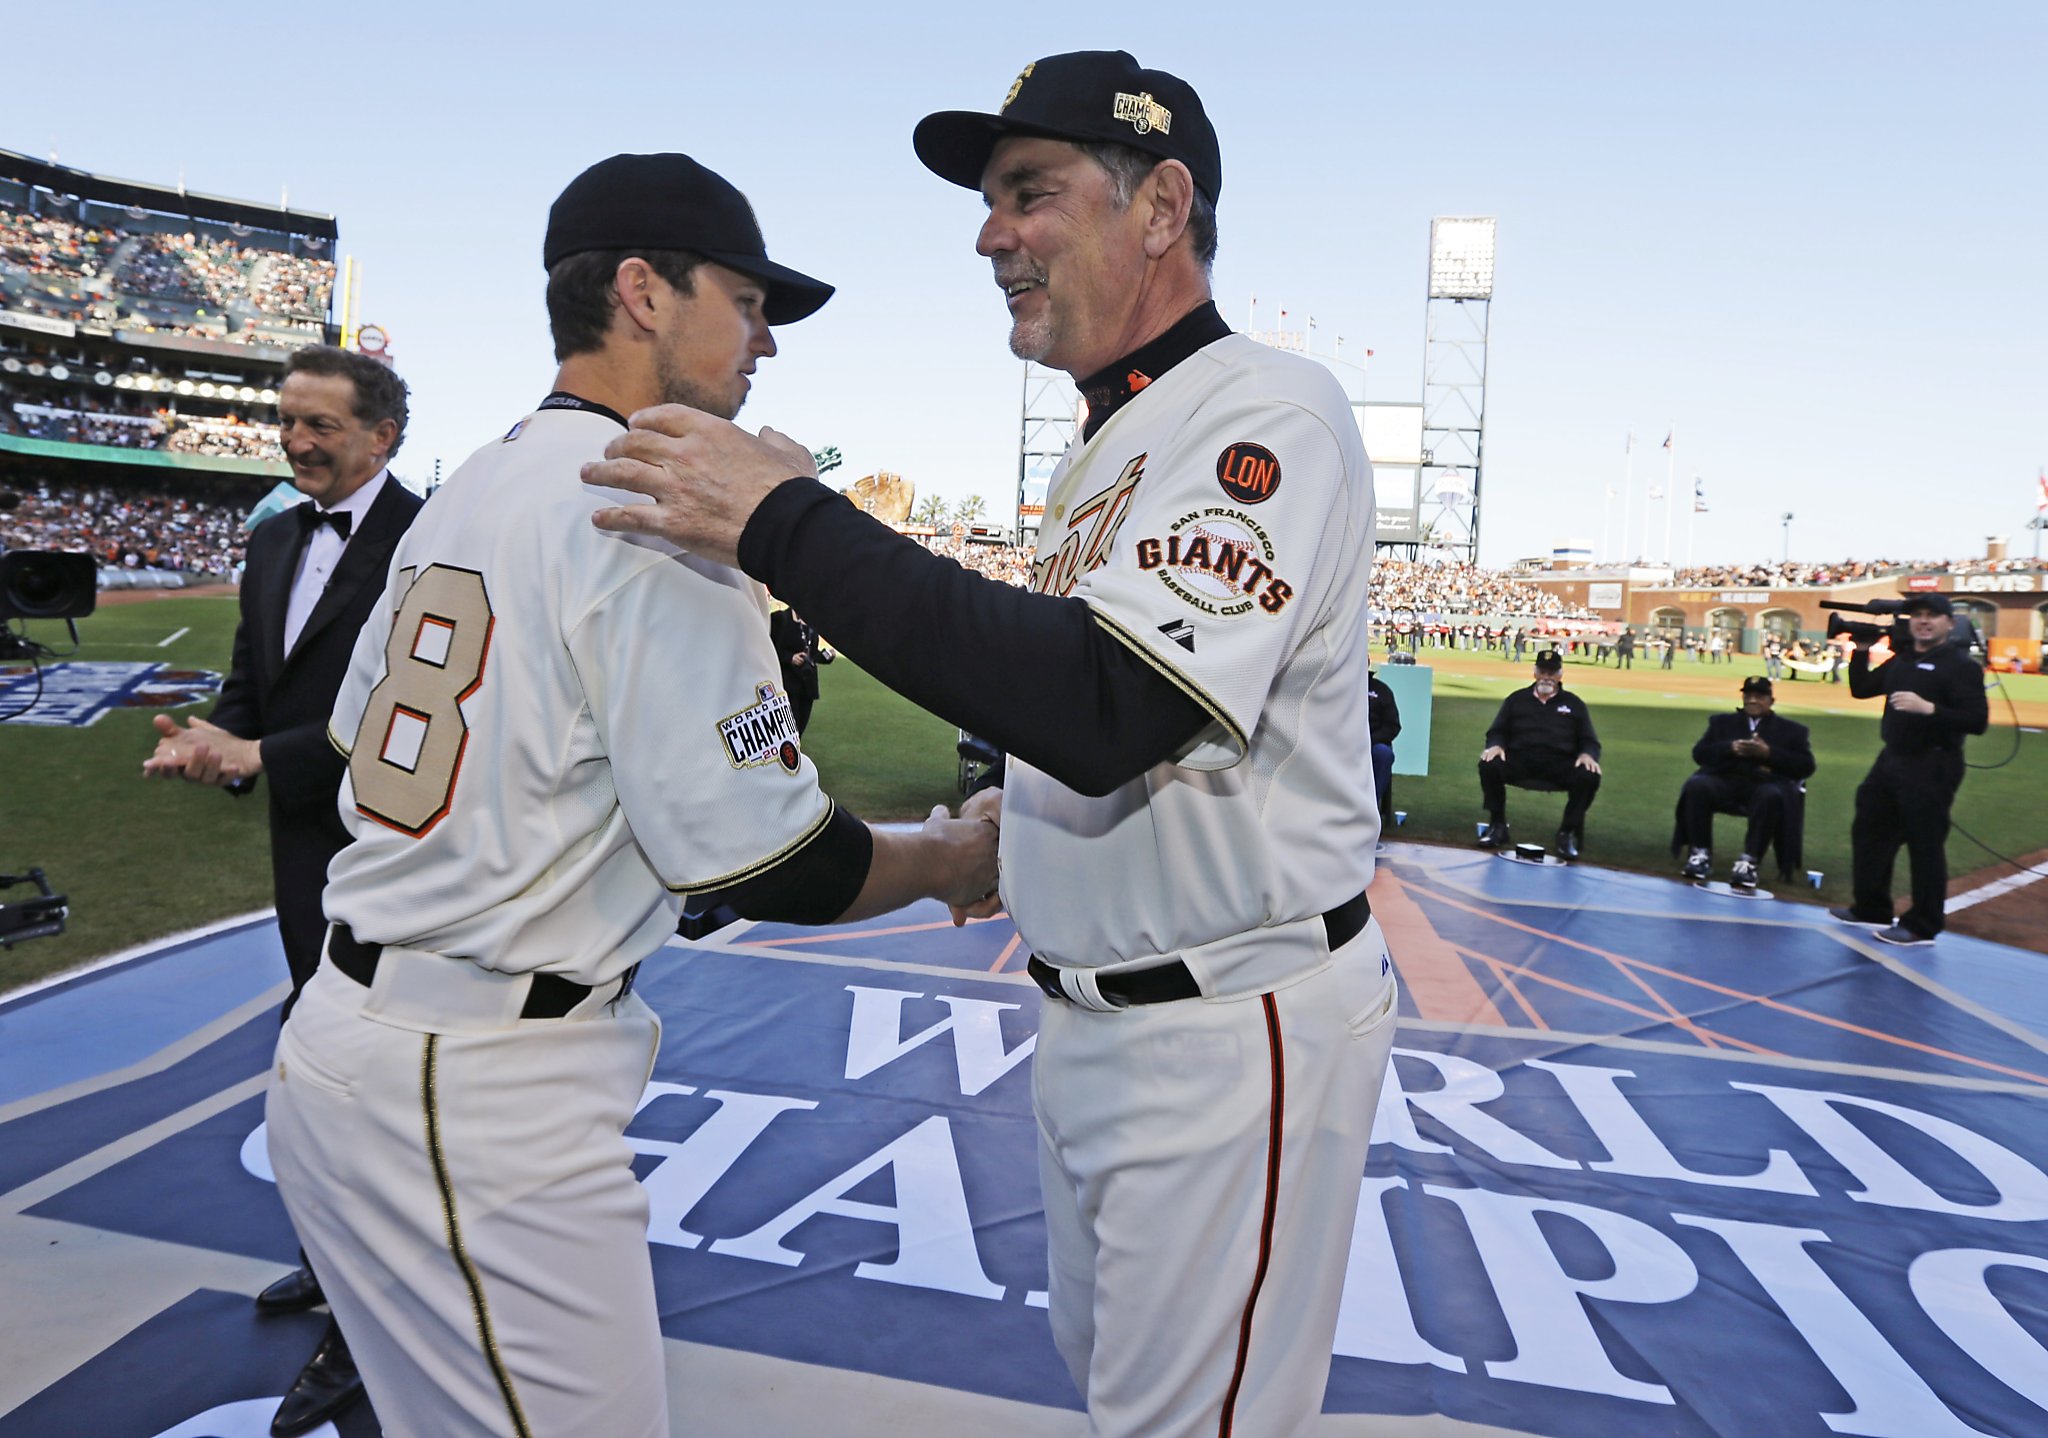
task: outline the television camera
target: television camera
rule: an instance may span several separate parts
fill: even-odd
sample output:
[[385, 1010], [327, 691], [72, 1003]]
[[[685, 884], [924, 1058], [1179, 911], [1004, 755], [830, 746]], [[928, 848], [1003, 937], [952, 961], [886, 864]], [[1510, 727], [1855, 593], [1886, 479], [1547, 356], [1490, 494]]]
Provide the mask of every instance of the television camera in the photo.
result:
[[[36, 671], [36, 693], [26, 704], [0, 714], [0, 721], [26, 713], [41, 698], [41, 660], [76, 653], [80, 643], [75, 619], [92, 615], [97, 601], [97, 566], [90, 554], [24, 550], [0, 552], [0, 663], [27, 660]], [[64, 620], [71, 638], [71, 649], [60, 652], [28, 637], [27, 620]]]
[[[1892, 652], [1911, 652], [1913, 645], [1909, 624], [1902, 611], [1910, 601], [1903, 599], [1875, 599], [1864, 602], [1819, 601], [1822, 609], [1891, 617], [1889, 626], [1848, 620], [1838, 613], [1828, 615], [1826, 634], [1829, 641], [1846, 634], [1857, 646], [1868, 647], [1883, 639], [1889, 640]], [[1954, 627], [1951, 640], [1969, 650], [1982, 649], [1982, 641], [1974, 624], [1964, 615], [1954, 614]]]

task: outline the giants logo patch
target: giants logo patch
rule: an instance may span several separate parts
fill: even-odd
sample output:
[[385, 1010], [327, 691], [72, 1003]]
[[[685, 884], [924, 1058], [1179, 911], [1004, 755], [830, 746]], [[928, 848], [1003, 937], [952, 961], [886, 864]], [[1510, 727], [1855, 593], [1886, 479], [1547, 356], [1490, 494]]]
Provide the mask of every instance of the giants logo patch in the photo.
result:
[[1255, 443], [1240, 441], [1227, 446], [1219, 455], [1216, 467], [1217, 477], [1224, 492], [1234, 500], [1247, 505], [1261, 503], [1277, 491], [1281, 481], [1280, 463], [1269, 449]]
[[1164, 537], [1139, 539], [1135, 549], [1139, 570], [1154, 573], [1170, 593], [1202, 612], [1226, 618], [1249, 613], [1256, 607], [1269, 615], [1278, 615], [1295, 595], [1292, 585], [1274, 573], [1274, 549], [1265, 531], [1246, 514], [1221, 507], [1209, 507], [1177, 519]]
[[798, 734], [789, 700], [771, 682], [757, 685], [757, 703], [719, 721], [717, 728], [730, 764], [737, 769], [777, 763], [787, 772], [795, 773], [799, 763]]

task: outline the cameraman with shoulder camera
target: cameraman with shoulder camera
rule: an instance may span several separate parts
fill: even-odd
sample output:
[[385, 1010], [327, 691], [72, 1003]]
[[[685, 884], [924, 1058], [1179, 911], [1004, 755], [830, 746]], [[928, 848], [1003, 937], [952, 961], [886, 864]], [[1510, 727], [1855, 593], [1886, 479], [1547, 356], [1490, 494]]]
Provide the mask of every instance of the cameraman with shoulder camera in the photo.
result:
[[[1837, 919], [1879, 928], [1877, 939], [1909, 947], [1931, 944], [1943, 927], [1947, 879], [1945, 848], [1952, 803], [1964, 775], [1963, 738], [1986, 731], [1989, 717], [1981, 667], [1951, 637], [1956, 622], [1947, 596], [1929, 592], [1908, 597], [1900, 610], [1913, 640], [1911, 653], [1900, 650], [1873, 672], [1869, 666], [1870, 637], [1859, 631], [1849, 665], [1850, 693], [1856, 698], [1886, 697], [1881, 729], [1883, 748], [1857, 792], [1852, 833], [1854, 903], [1832, 911]], [[1912, 906], [1893, 923], [1892, 877], [1897, 851], [1903, 842], [1911, 865]]]

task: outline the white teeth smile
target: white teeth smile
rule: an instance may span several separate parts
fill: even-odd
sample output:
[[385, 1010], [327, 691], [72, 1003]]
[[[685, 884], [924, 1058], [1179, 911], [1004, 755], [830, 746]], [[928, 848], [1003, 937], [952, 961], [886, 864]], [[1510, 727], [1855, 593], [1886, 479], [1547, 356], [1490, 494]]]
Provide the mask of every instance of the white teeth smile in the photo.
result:
[[1006, 296], [1013, 298], [1035, 287], [1039, 281], [1028, 279], [1011, 282], [1003, 287]]

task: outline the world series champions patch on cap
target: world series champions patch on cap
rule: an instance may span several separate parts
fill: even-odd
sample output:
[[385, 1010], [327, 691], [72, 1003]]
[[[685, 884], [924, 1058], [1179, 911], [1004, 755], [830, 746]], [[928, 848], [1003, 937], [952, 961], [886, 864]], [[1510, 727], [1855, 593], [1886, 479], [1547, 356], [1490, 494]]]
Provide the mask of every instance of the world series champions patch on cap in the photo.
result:
[[943, 111], [928, 116], [914, 128], [913, 145], [920, 160], [943, 179], [976, 191], [996, 145], [1009, 135], [1034, 135], [1079, 143], [1112, 142], [1186, 165], [1198, 189], [1214, 204], [1220, 196], [1221, 166], [1217, 136], [1192, 85], [1167, 72], [1145, 69], [1125, 51], [1081, 51], [1055, 55], [1029, 63], [1011, 84], [999, 112]]

